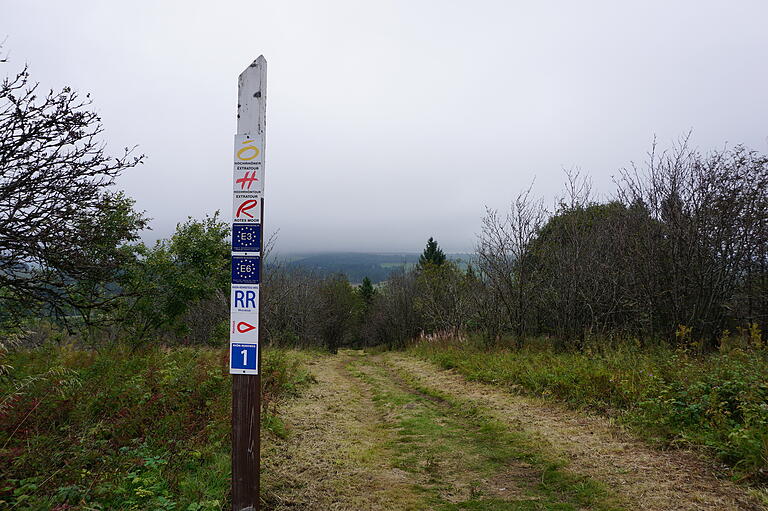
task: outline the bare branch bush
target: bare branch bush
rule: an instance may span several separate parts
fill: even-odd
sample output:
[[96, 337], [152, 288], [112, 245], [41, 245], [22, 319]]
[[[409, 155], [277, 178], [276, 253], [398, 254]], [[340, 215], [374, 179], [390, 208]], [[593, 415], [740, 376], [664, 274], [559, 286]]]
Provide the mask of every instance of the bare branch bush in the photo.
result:
[[482, 228], [477, 247], [479, 268], [487, 283], [489, 292], [493, 294], [494, 299], [503, 306], [509, 324], [520, 339], [531, 330], [536, 275], [532, 272], [530, 255], [528, 251], [529, 244], [534, 240], [546, 217], [546, 213], [542, 200], [533, 200], [530, 195], [531, 186], [525, 191], [519, 194], [511, 204], [509, 211], [503, 217], [496, 210], [486, 209], [486, 215], [482, 221]]
[[642, 271], [639, 279], [654, 284], [643, 286], [643, 301], [655, 312], [652, 329], [659, 331], [671, 331], [679, 324], [694, 328], [693, 336], [714, 341], [729, 324], [766, 320], [765, 296], [766, 220], [768, 213], [768, 158], [739, 146], [703, 154], [690, 148], [687, 138], [668, 152], [652, 152], [645, 173], [634, 168], [623, 172], [619, 184], [618, 196], [626, 204], [646, 208], [655, 228], [645, 230], [645, 237], [633, 245], [632, 257], [637, 260]]

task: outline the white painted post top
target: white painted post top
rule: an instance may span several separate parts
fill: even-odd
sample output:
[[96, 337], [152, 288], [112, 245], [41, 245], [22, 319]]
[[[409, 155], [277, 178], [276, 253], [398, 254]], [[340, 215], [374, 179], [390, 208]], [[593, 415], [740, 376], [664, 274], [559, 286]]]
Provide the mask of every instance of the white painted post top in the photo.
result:
[[265, 129], [266, 81], [267, 62], [262, 54], [239, 75], [238, 86], [237, 133], [251, 135], [263, 135]]

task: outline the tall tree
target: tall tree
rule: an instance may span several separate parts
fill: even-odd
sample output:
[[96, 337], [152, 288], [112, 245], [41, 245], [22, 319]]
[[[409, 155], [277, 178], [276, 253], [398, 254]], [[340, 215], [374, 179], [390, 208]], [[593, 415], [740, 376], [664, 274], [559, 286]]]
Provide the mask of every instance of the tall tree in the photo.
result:
[[101, 137], [103, 129], [99, 116], [89, 109], [91, 102], [88, 95], [84, 98], [70, 88], [40, 94], [38, 84], [31, 82], [26, 68], [17, 74], [5, 78], [0, 85], [0, 310], [20, 310], [42, 305], [63, 318], [73, 311], [105, 306], [113, 299], [115, 293], [97, 292], [98, 285], [108, 283], [131, 254], [123, 248], [127, 242], [135, 241], [148, 220], [132, 210], [132, 200], [108, 190], [121, 172], [142, 162], [144, 156], [134, 156], [128, 147], [117, 157], [108, 155]]
[[376, 292], [375, 288], [374, 288], [370, 279], [366, 276], [363, 280], [358, 290], [359, 295], [363, 300], [366, 305], [370, 305]]
[[418, 264], [419, 268], [423, 268], [428, 265], [439, 266], [445, 262], [446, 258], [445, 254], [439, 247], [437, 241], [430, 237], [423, 252], [420, 257]]

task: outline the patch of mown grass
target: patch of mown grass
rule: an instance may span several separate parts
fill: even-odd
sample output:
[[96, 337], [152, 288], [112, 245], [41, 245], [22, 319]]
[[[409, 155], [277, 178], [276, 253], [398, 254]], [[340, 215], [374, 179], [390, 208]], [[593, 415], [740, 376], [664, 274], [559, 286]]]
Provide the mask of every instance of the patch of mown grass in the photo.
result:
[[415, 344], [408, 351], [448, 369], [455, 369], [471, 380], [504, 386], [514, 391], [560, 400], [574, 406], [617, 417], [636, 432], [649, 440], [705, 446], [714, 450], [718, 457], [733, 466], [736, 478], [768, 479], [768, 352], [735, 350], [707, 355], [693, 355], [685, 351], [659, 347], [644, 350], [628, 345], [588, 352], [557, 352], [549, 349], [487, 350], [467, 343], [460, 345]]
[[[21, 510], [66, 509], [169, 509], [199, 511], [225, 508], [228, 499], [230, 472], [230, 424], [231, 386], [225, 351], [203, 348], [150, 348], [135, 353], [120, 346], [97, 352], [65, 346], [18, 352], [8, 356], [6, 363], [14, 368], [0, 383], [0, 399], [6, 399], [0, 418], [0, 506]], [[294, 352], [265, 350], [262, 370], [265, 387], [270, 392], [263, 421], [267, 430], [284, 433], [279, 418], [274, 415], [274, 403], [312, 380]]]
[[[598, 510], [620, 509], [601, 483], [564, 471], [564, 462], [543, 451], [537, 440], [523, 433], [511, 431], [503, 424], [490, 418], [470, 403], [453, 399], [435, 389], [424, 387], [407, 375], [376, 365], [363, 366], [370, 361], [361, 360], [349, 367], [353, 374], [370, 384], [376, 402], [390, 419], [391, 425], [397, 432], [397, 440], [389, 447], [394, 454], [392, 462], [395, 467], [421, 476], [426, 483], [420, 486], [430, 509], [453, 510], [573, 510], [586, 508]], [[512, 469], [526, 473], [524, 477], [510, 477], [521, 494], [503, 498], [493, 495], [487, 481]]]
[[550, 508], [531, 508], [535, 509], [570, 509], [570, 504], [578, 504], [577, 509], [588, 507], [592, 509], [620, 509], [603, 484], [586, 477], [569, 472], [565, 461], [557, 458], [542, 448], [540, 439], [522, 432], [510, 431], [507, 425], [489, 417], [479, 408], [470, 401], [456, 398], [439, 390], [425, 386], [404, 371], [398, 371], [399, 375], [411, 387], [423, 394], [440, 400], [461, 416], [467, 419], [476, 429], [476, 437], [481, 454], [490, 464], [491, 471], [496, 472], [508, 464], [511, 458], [536, 468], [538, 482], [535, 488], [549, 499]]

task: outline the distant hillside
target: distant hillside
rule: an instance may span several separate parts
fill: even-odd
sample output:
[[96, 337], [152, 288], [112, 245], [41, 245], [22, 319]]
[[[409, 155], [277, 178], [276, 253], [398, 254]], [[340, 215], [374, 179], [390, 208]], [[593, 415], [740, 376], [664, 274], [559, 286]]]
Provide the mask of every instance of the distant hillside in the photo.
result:
[[[351, 283], [359, 283], [367, 276], [374, 284], [386, 280], [391, 272], [399, 268], [412, 268], [418, 261], [420, 253], [398, 253], [394, 254], [341, 252], [335, 253], [303, 254], [286, 254], [278, 256], [287, 266], [307, 268], [322, 274], [345, 274]], [[458, 261], [464, 266], [475, 254], [457, 253], [455, 254], [447, 254], [448, 259]]]

